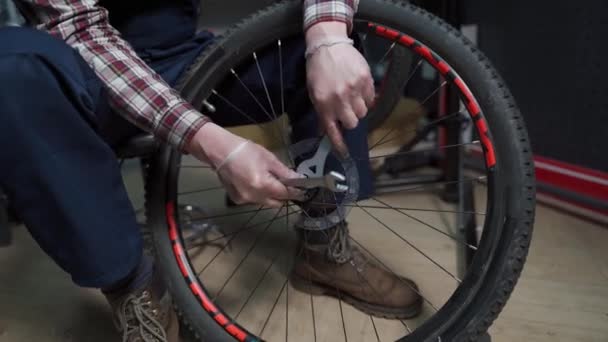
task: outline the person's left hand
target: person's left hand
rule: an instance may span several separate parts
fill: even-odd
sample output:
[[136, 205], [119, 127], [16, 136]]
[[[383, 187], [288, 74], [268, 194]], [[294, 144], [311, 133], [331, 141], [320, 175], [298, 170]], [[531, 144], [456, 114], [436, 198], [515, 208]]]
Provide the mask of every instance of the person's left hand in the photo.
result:
[[[344, 155], [348, 153], [340, 128], [353, 129], [358, 125], [358, 121], [366, 116], [369, 108], [373, 105], [375, 94], [373, 81], [368, 63], [360, 53], [352, 45], [344, 44], [338, 44], [332, 46], [322, 47], [309, 57], [307, 61], [307, 78], [310, 97], [318, 113], [322, 130], [327, 134], [337, 151]], [[323, 22], [310, 27], [306, 33], [307, 46], [314, 46], [330, 37], [347, 39], [346, 24], [339, 22]]]

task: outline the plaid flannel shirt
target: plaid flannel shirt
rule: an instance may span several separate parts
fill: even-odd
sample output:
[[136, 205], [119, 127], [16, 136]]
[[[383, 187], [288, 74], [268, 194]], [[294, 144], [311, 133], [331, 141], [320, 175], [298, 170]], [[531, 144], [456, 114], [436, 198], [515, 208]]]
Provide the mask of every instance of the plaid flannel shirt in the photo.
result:
[[[149, 67], [139, 58], [131, 47], [109, 23], [107, 10], [98, 6], [98, 0], [18, 0], [39, 23], [38, 28], [62, 39], [79, 52], [100, 78], [108, 90], [110, 103], [116, 111], [145, 131], [150, 132], [163, 141], [184, 150], [198, 129], [211, 120], [196, 110], [184, 100]], [[342, 21], [352, 28], [352, 19], [358, 4], [358, 0], [304, 0], [304, 30], [317, 23], [327, 21]]]

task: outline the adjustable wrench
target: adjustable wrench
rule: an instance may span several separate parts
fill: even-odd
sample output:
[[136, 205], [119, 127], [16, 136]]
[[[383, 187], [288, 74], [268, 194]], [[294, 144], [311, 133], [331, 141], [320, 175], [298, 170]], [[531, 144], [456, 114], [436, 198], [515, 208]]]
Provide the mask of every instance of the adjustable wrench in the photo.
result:
[[342, 184], [346, 180], [345, 176], [337, 172], [333, 171], [325, 175], [323, 175], [326, 160], [331, 150], [331, 144], [328, 137], [323, 137], [315, 154], [311, 158], [301, 162], [296, 171], [306, 177], [300, 178], [286, 179], [282, 181], [285, 185], [307, 189], [320, 188], [318, 187], [326, 188], [334, 192], [346, 192], [348, 188], [347, 184]]
[[321, 188], [326, 188], [334, 192], [345, 192], [348, 190], [348, 186], [341, 183], [346, 180], [345, 176], [335, 171], [331, 171], [331, 172], [322, 177], [302, 178], [296, 178], [286, 179], [281, 182], [287, 186], [288, 186], [306, 189]]

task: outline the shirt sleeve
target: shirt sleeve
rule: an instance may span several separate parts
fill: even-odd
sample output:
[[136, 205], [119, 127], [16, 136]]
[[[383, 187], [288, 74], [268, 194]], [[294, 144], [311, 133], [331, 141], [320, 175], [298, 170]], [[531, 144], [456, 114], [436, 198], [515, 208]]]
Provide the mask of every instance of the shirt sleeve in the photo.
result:
[[110, 25], [107, 10], [99, 6], [97, 0], [27, 0], [26, 3], [30, 4], [39, 23], [38, 29], [45, 30], [62, 39], [79, 52], [100, 78], [108, 89], [110, 104], [117, 112], [136, 125], [146, 131], [153, 133], [155, 137], [184, 151], [193, 136], [209, 119], [197, 111], [174, 90], [163, 81], [160, 76], [140, 59], [129, 44], [121, 38], [119, 32]]
[[359, 0], [304, 0], [304, 31], [305, 31], [312, 26], [320, 22], [331, 21], [339, 21], [347, 24], [349, 33], [352, 30], [353, 18], [358, 8]]

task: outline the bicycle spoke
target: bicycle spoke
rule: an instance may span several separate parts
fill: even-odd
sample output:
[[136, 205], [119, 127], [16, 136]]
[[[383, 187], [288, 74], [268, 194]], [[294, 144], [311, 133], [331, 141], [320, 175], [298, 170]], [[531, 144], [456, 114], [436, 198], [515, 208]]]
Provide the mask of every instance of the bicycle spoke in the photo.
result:
[[[287, 285], [286, 290], [286, 327], [285, 325], [286, 333], [286, 342], [288, 342], [288, 337], [289, 315], [288, 305], [289, 301], [289, 285]], [[289, 259], [287, 255], [286, 254], [285, 261], [285, 281], [288, 282], [289, 263]], [[286, 218], [286, 237], [289, 229], [289, 215], [287, 215]], [[285, 209], [287, 210], [287, 214], [289, 214], [289, 206]]]
[[[435, 94], [447, 84], [447, 81], [443, 81], [440, 85], [429, 94], [420, 104], [421, 107], [425, 105]], [[398, 126], [396, 126], [391, 128], [388, 133], [387, 133], [375, 144], [369, 150], [371, 151], [373, 148], [382, 144], [381, 142], [394, 131], [398, 129]]]
[[276, 119], [277, 115], [272, 102], [268, 88], [259, 63], [256, 52], [253, 53], [253, 58], [254, 58], [260, 79], [264, 88], [264, 89], [271, 111], [273, 115], [271, 119]]
[[278, 259], [278, 258], [281, 254], [280, 252], [275, 255], [266, 269], [262, 275], [258, 280], [256, 284], [252, 290], [250, 292], [247, 298], [235, 316], [234, 319], [236, 321], [242, 312], [253, 296], [255, 292], [259, 287], [267, 275], [274, 264]]
[[[349, 264], [354, 268], [356, 275], [357, 273], [358, 278], [364, 281], [370, 289], [372, 289], [377, 299], [381, 300], [383, 298], [382, 297], [363, 274], [359, 267], [352, 264]], [[335, 193], [332, 193], [334, 198], [335, 203], [338, 203], [337, 197]], [[374, 324], [373, 319], [371, 315], [369, 315], [370, 319], [372, 320], [372, 324], [374, 325], [374, 330], [376, 330], [375, 324]], [[342, 215], [341, 220], [343, 222], [345, 221], [345, 217], [343, 216]], [[376, 335], [379, 341], [379, 339], [378, 332], [376, 331]], [[351, 240], [350, 233], [347, 239]], [[400, 279], [401, 279], [399, 276], [393, 273], [396, 276]], [[346, 335], [346, 330], [345, 332], [345, 337]], [[363, 268], [363, 266], [360, 267]], [[338, 292], [339, 294], [339, 289]]]
[[392, 50], [393, 50], [397, 43], [395, 42], [393, 42], [377, 64], [382, 64], [384, 61], [388, 56]]
[[411, 219], [418, 222], [435, 231], [471, 249], [476, 251], [477, 247], [469, 244], [445, 232], [440, 229], [433, 226], [401, 210], [396, 209], [385, 202], [378, 199], [372, 196], [372, 199], [386, 206]]
[[[363, 205], [359, 205], [360, 207], [370, 209], [387, 209], [394, 210], [417, 211], [426, 212], [449, 213], [469, 214], [482, 215], [488, 215], [485, 213], [470, 211], [458, 211], [454, 210], [432, 209], [413, 208], [403, 207], [389, 207], [385, 206]], [[307, 204], [322, 205], [332, 205], [333, 203], [314, 202], [310, 202]], [[350, 207], [357, 207], [357, 205], [349, 204], [342, 204], [339, 206]]]
[[432, 263], [449, 275], [460, 284], [462, 281], [452, 273], [438, 263], [421, 250], [391, 228], [383, 222], [381, 221], [374, 215], [364, 208], [360, 208], [362, 210], [396, 236], [408, 245], [414, 249], [422, 255]]
[[[311, 289], [312, 283], [312, 281], [310, 273], [307, 273], [309, 282], [308, 284], [310, 300], [313, 326], [314, 341], [316, 342], [317, 340], [316, 324], [313, 298]], [[298, 253], [302, 253], [304, 248], [304, 246], [308, 244], [308, 237], [306, 233], [302, 234], [302, 235], [304, 239], [304, 244], [302, 244]], [[307, 261], [310, 265], [310, 257], [308, 253], [305, 253]]]
[[[383, 298], [382, 297], [372, 285], [368, 280], [368, 279], [364, 277], [362, 273], [358, 267], [353, 266], [358, 277], [360, 279], [367, 284], [368, 287], [372, 289], [377, 299], [381, 300]], [[378, 339], [379, 341], [378, 333], [375, 326], [372, 315], [369, 315], [370, 318], [374, 327], [375, 332]], [[395, 276], [399, 276], [397, 275], [395, 274]], [[403, 324], [403, 322], [401, 319], [400, 322], [401, 320]]]
[[465, 182], [478, 182], [487, 178], [486, 176], [479, 176], [481, 177], [462, 179], [464, 180], [453, 181], [449, 181], [437, 182], [428, 184], [424, 184], [417, 186], [406, 188], [399, 191], [400, 193], [414, 191], [414, 190], [418, 190], [432, 186], [443, 185], [455, 184]]
[[[216, 241], [232, 236], [237, 235], [243, 232], [248, 231], [263, 225], [267, 223], [273, 219], [257, 223], [250, 226], [242, 227], [239, 229], [235, 231], [221, 236], [208, 241], [205, 241], [205, 244], [210, 244]], [[189, 246], [187, 249], [189, 250], [200, 246], [198, 245], [192, 245], [194, 246]], [[289, 214], [291, 215], [300, 213], [303, 210], [299, 210], [291, 213]], [[287, 215], [283, 215], [276, 218], [276, 219], [280, 219], [286, 216]], [[226, 243], [228, 244], [233, 240], [231, 240]]]
[[224, 187], [222, 186], [217, 186], [213, 187], [195, 190], [182, 192], [178, 192], [177, 195], [180, 196], [190, 195], [192, 194], [210, 191], [214, 191], [222, 189], [224, 189]]
[[453, 148], [470, 145], [476, 145], [480, 143], [479, 139], [474, 141], [463, 143], [458, 144], [446, 145], [430, 148], [423, 149], [419, 149], [393, 153], [365, 158], [352, 158], [355, 160], [361, 160], [361, 161], [378, 159], [382, 158], [386, 158], [396, 156], [400, 156], [412, 154], [414, 153], [438, 151]]
[[416, 73], [420, 68], [425, 60], [420, 57], [418, 57], [418, 61], [415, 66], [413, 70], [408, 74], [408, 77], [406, 81], [402, 87], [401, 88], [401, 94], [406, 89], [409, 84], [410, 81], [412, 80]]
[[207, 165], [179, 165], [178, 167], [182, 169], [211, 169], [214, 167]]
[[375, 333], [376, 337], [377, 337], [377, 341], [380, 342], [380, 339], [377, 328], [376, 327], [373, 317], [371, 315], [369, 316]]
[[440, 123], [446, 120], [463, 114], [459, 111], [443, 116], [440, 118], [432, 121], [424, 125], [423, 127], [405, 131], [400, 133], [398, 136], [385, 140], [389, 135], [395, 131], [396, 127], [394, 127], [373, 145], [369, 150], [370, 151], [377, 147], [402, 138], [401, 135], [414, 132], [423, 132]]
[[[203, 268], [197, 275], [199, 277], [207, 268], [223, 251], [226, 247], [240, 232], [238, 232], [232, 236], [222, 247], [214, 256]], [[240, 231], [241, 231], [257, 216], [263, 207], [264, 206], [260, 206], [258, 211], [256, 213], [249, 217], [249, 218], [241, 227]], [[209, 241], [212, 242], [214, 241]]]
[[424, 101], [421, 102], [421, 104], [424, 104], [429, 100], [438, 92], [447, 84], [447, 81], [443, 81], [432, 93], [427, 96]]
[[341, 296], [339, 288], [338, 291], [338, 297], [340, 313], [342, 321], [342, 325], [345, 339], [345, 341], [349, 341], [348, 340], [345, 323], [344, 318], [343, 310], [342, 306], [342, 302], [340, 298]]
[[404, 327], [405, 327], [409, 334], [413, 333], [412, 332], [412, 331], [407, 324], [407, 322], [406, 324], [403, 320], [399, 321], [401, 322]]
[[[372, 289], [377, 299], [381, 300], [383, 298], [382, 297], [372, 285], [368, 280], [367, 278], [363, 276], [362, 272], [357, 267], [353, 266], [358, 277], [360, 279], [366, 283], [368, 287]], [[370, 314], [369, 316], [372, 321], [373, 326], [374, 324], [374, 330], [376, 330], [376, 329], [373, 319], [373, 318]], [[399, 277], [398, 275], [394, 274], [395, 276]], [[376, 332], [377, 337], [378, 335], [377, 330]], [[400, 322], [404, 323], [401, 319]]]
[[[411, 70], [406, 81], [401, 89], [401, 94], [405, 90], [407, 86], [422, 64], [424, 60], [420, 59], [412, 71]], [[382, 141], [384, 139], [393, 132], [396, 128], [397, 127], [393, 127], [389, 132], [384, 135], [379, 141], [372, 145], [372, 146], [368, 151], [372, 150], [379, 145]]]
[[[243, 225], [238, 229], [230, 233], [225, 234], [211, 240], [205, 241], [205, 244], [210, 244], [216, 241], [229, 237], [234, 237], [239, 234], [243, 232], [248, 231], [268, 223], [274, 219], [272, 219], [256, 223], [248, 226], [247, 224], [258, 214], [256, 213]], [[187, 250], [191, 250], [192, 249], [200, 246], [200, 244], [195, 245], [189, 246], [188, 245]], [[227, 245], [234, 239], [232, 238], [225, 244]], [[276, 217], [276, 219], [283, 218], [285, 215]], [[296, 211], [290, 214], [295, 214], [301, 212], [301, 211]]]
[[313, 327], [314, 341], [316, 342], [317, 340], [317, 335], [315, 318], [314, 313], [314, 305], [313, 301], [312, 294], [310, 294], [310, 298], [312, 317]]
[[[480, 176], [473, 178], [467, 178], [462, 180], [454, 181], [445, 181], [426, 184], [419, 185], [405, 188], [399, 191], [399, 193], [402, 193], [414, 191], [430, 187], [453, 184], [468, 182], [480, 182], [488, 178], [485, 176]], [[412, 208], [397, 208], [402, 210], [423, 211], [447, 212], [462, 213], [464, 212], [445, 210], [428, 210]], [[372, 209], [386, 209], [382, 207], [377, 208], [373, 206], [362, 206], [365, 207], [369, 207]], [[314, 202], [320, 204], [334, 204], [332, 203], [326, 203]], [[354, 206], [349, 204], [340, 204], [346, 206]], [[468, 212], [483, 215], [486, 215], [482, 213]], [[361, 206], [358, 203], [353, 205], [359, 207]]]
[[[392, 269], [383, 262], [364, 246], [362, 244], [352, 237], [351, 236], [351, 240], [357, 244], [364, 251], [373, 258], [386, 270], [391, 273], [398, 276]], [[417, 294], [428, 304], [436, 311], [438, 311], [438, 309], [432, 302], [422, 295], [420, 291], [410, 284], [402, 279], [401, 277], [398, 277], [401, 282], [408, 287]]]
[[[257, 53], [253, 52], [253, 57], [255, 61], [257, 70], [261, 81], [272, 113], [271, 121], [277, 120], [278, 116], [273, 105], [267, 85], [261, 68], [257, 57]], [[288, 155], [291, 164], [293, 165], [294, 163], [289, 152], [289, 145], [286, 139], [285, 134], [283, 134], [286, 130], [283, 123], [284, 129], [282, 133], [278, 127], [274, 129], [279, 131], [278, 135]], [[282, 64], [280, 67], [281, 76], [280, 74], [281, 82], [281, 95], [282, 105], [284, 108], [283, 89], [283, 85]], [[282, 113], [284, 113], [284, 109]]]
[[[262, 211], [275, 210], [278, 208], [266, 207], [261, 209], [243, 210], [232, 213], [222, 214], [213, 215], [209, 216], [204, 216], [198, 217], [192, 220], [192, 222], [196, 223], [213, 219], [231, 217], [245, 214], [257, 212], [258, 210]], [[289, 204], [290, 207], [298, 206], [296, 204]]]
[[402, 190], [399, 191], [400, 193], [413, 191], [415, 190], [419, 190], [431, 186], [444, 185], [455, 184], [463, 182], [478, 182], [483, 180], [487, 178], [486, 176], [479, 176], [481, 177], [462, 179], [464, 180], [453, 181], [449, 181], [437, 182], [428, 184], [424, 184], [417, 186], [406, 188]]
[[[261, 239], [271, 227], [275, 220], [276, 219], [271, 220], [263, 230], [263, 231], [257, 234], [252, 244], [245, 254], [241, 259], [230, 275], [221, 287], [212, 300], [214, 303], [221, 294], [230, 280], [234, 277], [238, 270], [243, 264], [247, 258], [255, 248]], [[282, 207], [276, 212], [280, 213], [282, 211], [283, 207]], [[279, 215], [275, 215], [275, 217]]]
[[257, 212], [259, 210], [261, 211], [276, 210], [276, 208], [272, 208], [268, 207], [269, 208], [255, 209], [243, 211], [239, 211], [234, 213], [223, 214], [219, 214], [210, 216], [203, 216], [192, 221], [195, 222], [214, 219], [221, 218], [231, 217], [245, 214]]
[[272, 116], [271, 115], [264, 106], [260, 103], [258, 99], [255, 95], [249, 88], [241, 79], [234, 69], [230, 69], [230, 71], [233, 75], [239, 82], [242, 86], [256, 103], [262, 110], [270, 120], [272, 120]]
[[[232, 102], [220, 94], [216, 90], [212, 90], [212, 94], [219, 98], [231, 107], [240, 114], [250, 121], [253, 125], [260, 124], [256, 120], [246, 113]], [[235, 76], [243, 86], [247, 89], [249, 93], [254, 99], [259, 106], [262, 106], [257, 99], [240, 79], [234, 70], [231, 69], [234, 73]], [[272, 118], [268, 112], [262, 107], [268, 118], [272, 121]], [[273, 133], [275, 139], [279, 142], [281, 142], [280, 136], [279, 138]]]
[[[342, 321], [342, 325], [344, 333], [345, 341], [349, 341], [348, 340], [346, 329], [343, 312], [342, 306], [341, 293], [340, 289], [335, 285], [334, 286], [335, 290], [336, 289], [337, 293], [337, 297], [339, 304], [340, 313]], [[332, 194], [334, 198], [334, 203], [338, 204], [337, 198], [334, 192], [332, 192]], [[323, 208], [325, 216], [327, 216], [327, 208], [325, 207]], [[328, 239], [328, 243], [327, 247], [330, 248], [331, 240]], [[340, 222], [344, 222], [344, 218], [342, 215]], [[338, 234], [337, 229], [334, 233], [334, 234]]]
[[277, 41], [279, 53], [279, 66], [280, 76], [281, 96], [281, 112], [283, 115], [286, 111], [285, 110], [284, 87], [284, 79], [283, 68], [282, 47], [282, 43], [280, 39]]
[[[281, 105], [281, 116], [286, 114], [285, 106], [284, 85], [283, 63], [282, 54], [282, 44], [281, 39], [277, 41], [279, 53], [279, 65], [280, 83]], [[290, 163], [289, 167], [295, 168], [295, 162], [293, 157], [289, 148], [289, 143], [288, 145], [287, 139], [284, 134], [281, 134], [281, 137], [283, 137], [284, 146], [288, 158]], [[287, 125], [284, 120], [282, 124], [283, 132], [285, 135], [288, 130]]]
[[263, 333], [269, 321], [271, 316], [274, 311], [283, 292], [285, 288], [288, 284], [287, 279], [283, 284], [283, 285], [273, 305], [269, 314], [266, 319], [261, 331], [259, 331], [261, 332], [257, 335], [262, 336]]
[[257, 121], [255, 120], [232, 102], [220, 94], [215, 90], [212, 90], [212, 94], [216, 96], [242, 115], [247, 119], [253, 124], [257, 124]]

